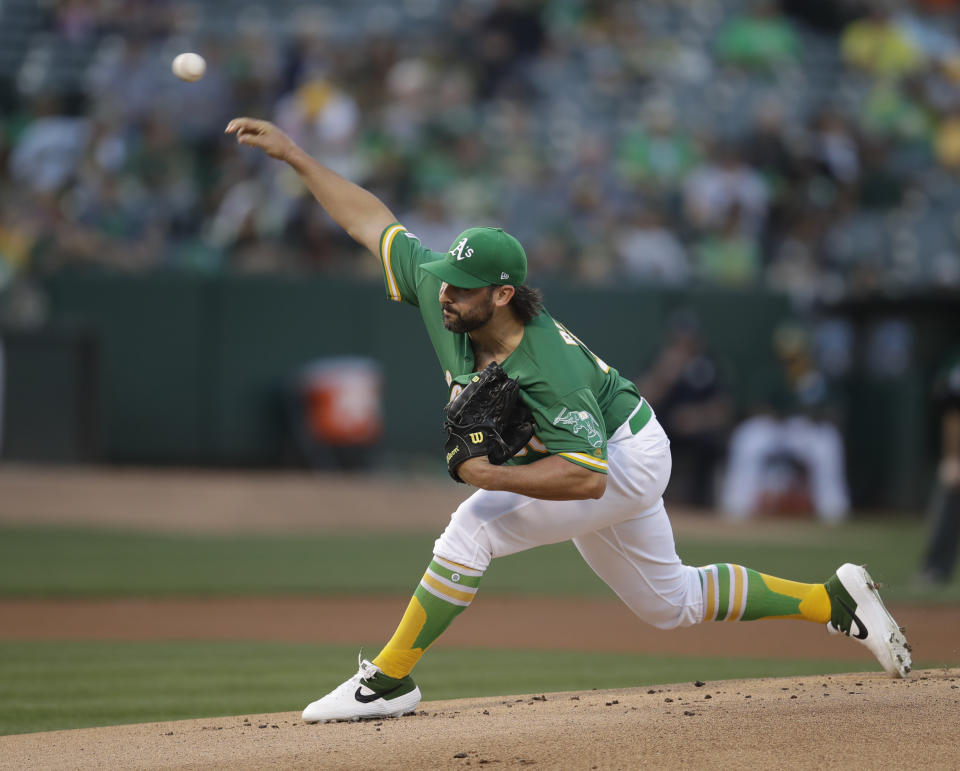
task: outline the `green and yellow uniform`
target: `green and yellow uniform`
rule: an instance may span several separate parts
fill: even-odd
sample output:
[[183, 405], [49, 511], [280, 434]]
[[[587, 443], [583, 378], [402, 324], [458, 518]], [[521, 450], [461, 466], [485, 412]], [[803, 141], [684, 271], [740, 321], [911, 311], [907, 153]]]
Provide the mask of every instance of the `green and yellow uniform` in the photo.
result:
[[[526, 324], [521, 342], [500, 364], [521, 386], [521, 397], [534, 416], [536, 435], [509, 463], [526, 464], [552, 454], [596, 472], [608, 473], [608, 441], [629, 418], [631, 434], [637, 434], [653, 414], [633, 384], [588, 349], [575, 335], [545, 311]], [[391, 299], [418, 307], [453, 398], [478, 370], [469, 334], [452, 332], [443, 325], [440, 300], [441, 279], [422, 265], [470, 258], [468, 238], [454, 244], [449, 253], [437, 253], [425, 248], [403, 225], [394, 222], [381, 235], [380, 252], [386, 290]], [[830, 603], [823, 585], [800, 584], [761, 574], [737, 565], [721, 564], [689, 569], [677, 559], [671, 539], [661, 557], [679, 579], [696, 587], [698, 615], [688, 617], [690, 623], [709, 620], [744, 620], [768, 617], [795, 617], [825, 623], [830, 619]], [[483, 571], [435, 553], [397, 630], [373, 663], [389, 678], [406, 678], [423, 653], [475, 596]], [[527, 505], [528, 518], [550, 519], [550, 512]], [[593, 513], [609, 505], [603, 500], [583, 502]], [[489, 228], [479, 239], [513, 238]], [[594, 515], [584, 508], [585, 522]], [[616, 491], [610, 506], [618, 506]], [[642, 616], [643, 608], [633, 607]]]

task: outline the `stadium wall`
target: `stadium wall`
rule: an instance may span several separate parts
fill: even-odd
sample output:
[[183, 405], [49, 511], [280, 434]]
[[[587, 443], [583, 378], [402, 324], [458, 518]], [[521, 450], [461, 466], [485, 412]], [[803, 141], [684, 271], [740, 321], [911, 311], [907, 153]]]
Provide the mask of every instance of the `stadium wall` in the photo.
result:
[[[378, 283], [324, 277], [139, 275], [60, 275], [48, 282], [56, 328], [77, 330], [78, 339], [94, 340], [95, 384], [95, 431], [87, 430], [72, 459], [133, 463], [281, 466], [297, 462], [284, 416], [284, 394], [296, 372], [312, 360], [345, 355], [365, 355], [378, 361], [383, 370], [385, 422], [381, 461], [401, 466], [412, 458], [436, 456], [441, 443], [439, 411], [447, 390], [416, 310], [385, 301]], [[707, 340], [729, 368], [735, 400], [744, 409], [776, 391], [781, 375], [771, 342], [772, 330], [792, 316], [787, 299], [770, 293], [709, 289], [679, 292], [646, 288], [585, 288], [545, 285], [548, 309], [627, 376], [637, 376], [656, 353], [671, 313], [682, 306], [698, 313]], [[853, 377], [846, 383], [849, 471], [855, 502], [861, 506], [914, 507], [922, 504], [932, 463], [925, 366], [916, 366], [904, 376], [882, 381]], [[16, 389], [17, 374], [29, 366], [8, 367], [19, 414], [49, 413], [44, 390]], [[30, 453], [37, 459], [70, 460], [70, 453], [44, 457], [42, 436], [33, 436]], [[30, 363], [29, 345], [20, 346], [18, 357]], [[59, 363], [64, 373], [77, 363], [68, 356]], [[50, 430], [50, 442], [62, 443], [63, 437]], [[869, 314], [859, 313], [860, 323], [869, 324]]]

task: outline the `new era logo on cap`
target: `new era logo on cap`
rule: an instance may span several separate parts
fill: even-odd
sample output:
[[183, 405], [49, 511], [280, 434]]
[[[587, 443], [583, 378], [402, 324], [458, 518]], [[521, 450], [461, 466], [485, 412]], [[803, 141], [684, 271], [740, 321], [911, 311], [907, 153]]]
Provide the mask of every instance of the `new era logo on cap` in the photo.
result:
[[505, 280], [509, 279], [509, 274], [505, 272], [501, 272], [500, 276], [501, 280]]

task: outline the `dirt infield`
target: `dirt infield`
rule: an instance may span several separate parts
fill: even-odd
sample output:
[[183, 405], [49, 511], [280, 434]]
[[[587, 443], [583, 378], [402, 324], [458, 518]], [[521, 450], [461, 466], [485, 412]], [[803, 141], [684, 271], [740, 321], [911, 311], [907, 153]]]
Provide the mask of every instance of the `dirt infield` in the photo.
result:
[[295, 712], [135, 725], [0, 737], [0, 765], [16, 769], [188, 768], [195, 769], [326, 768], [349, 769], [437, 769], [534, 767], [556, 769], [706, 768], [861, 769], [894, 768], [955, 768], [960, 760], [956, 739], [956, 718], [960, 710], [960, 669], [918, 672], [911, 680], [892, 680], [876, 673], [692, 683], [648, 688], [425, 702], [414, 716], [353, 724], [305, 725]]
[[[618, 601], [482, 597], [458, 620], [437, 646], [499, 647], [502, 636], [490, 630], [511, 625], [510, 648], [848, 659], [859, 674], [674, 685], [637, 689], [425, 702], [414, 717], [365, 723], [306, 726], [296, 713], [207, 719], [0, 737], [0, 768], [390, 768], [451, 769], [481, 766], [563, 768], [801, 768], [843, 766], [851, 769], [889, 767], [956, 768], [960, 763], [955, 731], [960, 710], [960, 669], [922, 670], [905, 682], [886, 678], [863, 647], [810, 626], [786, 621], [708, 625], [662, 633], [639, 622]], [[2, 467], [0, 471], [0, 523], [109, 526], [171, 532], [319, 532], [339, 529], [391, 531], [440, 529], [465, 491], [439, 478], [362, 478], [322, 475]], [[386, 639], [407, 598], [275, 598], [63, 600], [0, 600], [0, 639], [262, 639], [327, 642]], [[959, 662], [956, 608], [894, 608], [911, 635], [918, 667], [926, 660]], [[737, 529], [711, 519], [674, 512], [676, 530], [738, 538]], [[753, 523], [750, 536], [782, 539], [790, 525]], [[358, 483], [365, 495], [358, 506]], [[333, 616], [345, 623], [323, 623]]]
[[384, 476], [290, 472], [74, 467], [0, 466], [0, 521], [9, 524], [100, 526], [155, 532], [246, 532], [297, 533], [349, 529], [356, 532], [393, 530], [400, 531], [441, 529], [464, 496], [464, 487], [443, 479], [416, 475]]

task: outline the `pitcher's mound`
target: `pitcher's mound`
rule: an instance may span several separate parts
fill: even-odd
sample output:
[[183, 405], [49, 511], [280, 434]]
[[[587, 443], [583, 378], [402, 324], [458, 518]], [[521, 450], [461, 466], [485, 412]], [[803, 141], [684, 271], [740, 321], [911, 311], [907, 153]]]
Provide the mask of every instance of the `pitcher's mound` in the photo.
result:
[[917, 671], [909, 680], [894, 680], [877, 673], [686, 683], [637, 688], [424, 702], [414, 716], [366, 722], [306, 725], [297, 712], [191, 720], [0, 737], [0, 756], [9, 768], [253, 768], [448, 769], [488, 767], [595, 768], [685, 767], [694, 768], [806, 768], [953, 767], [960, 761], [956, 737], [957, 716], [960, 712], [960, 669]]

